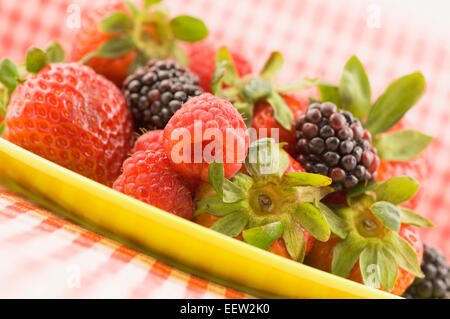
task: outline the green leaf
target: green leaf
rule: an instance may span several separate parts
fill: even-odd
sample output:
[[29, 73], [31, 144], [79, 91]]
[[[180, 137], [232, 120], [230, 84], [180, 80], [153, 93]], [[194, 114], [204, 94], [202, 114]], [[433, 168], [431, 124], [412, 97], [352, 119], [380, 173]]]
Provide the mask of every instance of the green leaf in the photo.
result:
[[379, 186], [379, 183], [375, 182], [370, 182], [370, 183], [366, 185], [362, 184], [356, 186], [352, 188], [347, 191], [346, 198], [347, 204], [351, 206], [353, 202], [353, 198], [363, 195], [364, 193], [372, 190]]
[[91, 58], [95, 57], [110, 58], [114, 58], [122, 56], [136, 48], [133, 40], [130, 35], [125, 35], [120, 37], [112, 38], [106, 41], [97, 51], [89, 53], [79, 62], [83, 64], [90, 60]]
[[289, 164], [289, 159], [287, 154], [278, 143], [277, 144], [273, 138], [264, 138], [254, 141], [249, 147], [248, 154], [245, 160], [244, 164], [250, 175], [254, 177], [273, 175], [282, 176], [286, 170]]
[[148, 7], [152, 5], [157, 4], [163, 1], [161, 0], [145, 0], [145, 6]]
[[128, 72], [129, 74], [133, 74], [138, 68], [143, 67], [146, 65], [149, 60], [148, 56], [142, 51], [138, 50], [136, 56], [130, 66]]
[[294, 118], [293, 114], [282, 97], [277, 92], [272, 92], [268, 98], [267, 97], [267, 102], [271, 105], [274, 111], [274, 116], [277, 122], [284, 128], [289, 131], [291, 131]]
[[170, 26], [173, 33], [176, 38], [188, 42], [194, 42], [199, 41], [205, 38], [208, 34], [208, 30], [205, 24], [200, 20], [196, 18], [189, 16], [185, 15], [181, 15], [172, 19], [170, 22]]
[[229, 180], [225, 179], [224, 179], [222, 188], [223, 194], [223, 202], [228, 203], [234, 203], [239, 201], [245, 198], [246, 195], [240, 187]]
[[364, 239], [354, 233], [350, 232], [346, 238], [335, 246], [333, 253], [331, 269], [332, 273], [345, 278], [349, 276], [351, 270], [354, 266], [356, 262], [359, 258], [362, 251], [365, 247], [367, 243]]
[[381, 285], [384, 290], [388, 292], [392, 291], [396, 281], [398, 273], [398, 265], [394, 257], [388, 250], [381, 246], [378, 249], [378, 261], [379, 277]]
[[138, 17], [140, 13], [140, 12], [137, 6], [129, 0], [125, 0], [125, 3], [128, 9], [131, 13], [133, 17], [134, 18]]
[[378, 256], [378, 252], [377, 245], [369, 243], [361, 252], [359, 260], [360, 270], [363, 282], [365, 285], [378, 290], [380, 284], [379, 279], [379, 269], [378, 265], [379, 263]]
[[184, 66], [188, 65], [189, 62], [189, 58], [182, 47], [176, 43], [174, 42], [172, 45], [170, 52], [172, 57], [179, 63]]
[[260, 248], [266, 250], [268, 250], [274, 241], [278, 239], [282, 235], [283, 231], [283, 225], [280, 221], [268, 224], [258, 227], [256, 227], [243, 231], [243, 235], [244, 241], [252, 245]]
[[327, 241], [329, 238], [331, 233], [327, 221], [318, 208], [313, 205], [305, 202], [301, 202], [296, 204], [294, 210], [292, 214], [296, 221], [309, 233], [315, 238], [323, 242]]
[[302, 187], [298, 187], [297, 191], [297, 195], [299, 199], [300, 198], [302, 202], [306, 202], [313, 203], [316, 205], [320, 202], [320, 200], [329, 194], [334, 192], [334, 189], [330, 187], [318, 187], [304, 186]]
[[341, 77], [339, 88], [340, 99], [342, 108], [351, 112], [355, 116], [361, 120], [370, 108], [371, 92], [369, 81], [366, 73], [361, 63], [356, 56], [352, 56], [345, 65], [343, 73]]
[[239, 79], [239, 75], [234, 63], [234, 61], [230, 53], [227, 48], [224, 46], [217, 50], [215, 58], [216, 68], [216, 70], [222, 68], [226, 69], [225, 70], [224, 77], [224, 82], [228, 84], [233, 84]]
[[232, 183], [236, 185], [243, 193], [247, 193], [250, 189], [254, 183], [253, 179], [249, 176], [245, 174], [241, 173], [237, 173], [232, 179]]
[[318, 187], [327, 186], [331, 184], [332, 180], [328, 177], [323, 175], [303, 172], [292, 172], [282, 176], [282, 181], [286, 184], [292, 186], [313, 186]]
[[287, 250], [292, 259], [299, 262], [303, 262], [304, 257], [306, 248], [306, 242], [302, 231], [291, 217], [283, 217], [283, 225], [284, 229], [283, 234], [283, 239]]
[[243, 96], [249, 101], [254, 103], [254, 102], [267, 98], [272, 92], [272, 87], [271, 83], [264, 79], [259, 77], [257, 78], [253, 78], [248, 84], [243, 87], [242, 92]]
[[235, 237], [239, 235], [244, 229], [248, 222], [248, 218], [241, 212], [234, 212], [223, 217], [216, 221], [211, 227], [211, 229], [231, 237]]
[[416, 103], [423, 93], [425, 88], [425, 79], [421, 73], [418, 72], [401, 77], [389, 85], [383, 94], [379, 97], [370, 110], [365, 126], [374, 136], [387, 130], [396, 124], [412, 106]]
[[415, 226], [418, 227], [433, 227], [434, 225], [432, 222], [416, 213], [411, 210], [401, 207], [399, 208], [400, 214], [400, 218], [402, 223]]
[[241, 115], [248, 129], [252, 127], [253, 111], [253, 104], [251, 103], [244, 102], [242, 103], [236, 102], [232, 104]]
[[389, 202], [383, 201], [378, 201], [373, 204], [370, 208], [371, 212], [383, 223], [383, 225], [392, 230], [398, 232], [400, 228], [401, 224], [400, 215], [399, 209], [394, 205]]
[[37, 74], [42, 69], [49, 64], [48, 58], [46, 53], [40, 49], [35, 47], [32, 47], [27, 51], [25, 65], [26, 65], [26, 69], [28, 72]]
[[417, 254], [407, 241], [402, 238], [395, 232], [389, 232], [385, 235], [384, 242], [386, 247], [396, 260], [399, 266], [410, 273], [415, 275], [421, 278], [423, 277], [420, 266]]
[[2, 121], [0, 124], [0, 136], [2, 136], [5, 128], [5, 121]]
[[407, 176], [398, 176], [390, 179], [382, 183], [380, 183], [376, 189], [376, 195], [377, 201], [386, 201], [396, 205], [400, 204], [407, 201], [413, 197], [419, 188], [419, 184], [411, 177]]
[[223, 163], [214, 162], [209, 164], [208, 168], [209, 180], [211, 185], [219, 196], [222, 197], [223, 195], [223, 189], [222, 191], [224, 180], [225, 180], [224, 173], [224, 167]]
[[286, 94], [290, 93], [294, 93], [306, 88], [318, 85], [319, 81], [319, 79], [318, 78], [312, 79], [306, 78], [299, 81], [290, 84], [284, 85], [275, 85], [275, 89], [278, 93], [282, 93]]
[[322, 103], [323, 102], [331, 102], [338, 106], [339, 108], [341, 105], [341, 103], [339, 91], [339, 87], [333, 84], [328, 83], [324, 82], [319, 82], [318, 87]]
[[428, 146], [433, 139], [434, 138], [415, 130], [401, 130], [390, 133], [380, 134], [374, 138], [374, 145], [378, 151], [380, 158], [389, 161], [409, 161], [421, 154], [424, 149]]
[[224, 203], [221, 197], [217, 196], [211, 196], [201, 200], [197, 202], [197, 208], [194, 214], [196, 216], [207, 213], [217, 216], [224, 216], [237, 211], [243, 211], [244, 208], [241, 203]]
[[0, 83], [2, 83], [7, 89], [9, 93], [12, 93], [18, 84], [19, 73], [14, 63], [9, 59], [5, 59], [0, 62]]
[[62, 47], [58, 42], [54, 41], [47, 47], [45, 53], [47, 54], [48, 62], [51, 63], [56, 63], [65, 62], [66, 56], [64, 49]]
[[283, 57], [281, 53], [277, 51], [273, 51], [275, 52], [272, 52], [269, 58], [265, 64], [261, 72], [260, 73], [260, 77], [261, 77], [266, 80], [270, 80], [278, 74], [282, 68], [284, 63], [284, 61]]
[[332, 211], [329, 207], [324, 204], [319, 202], [318, 207], [325, 218], [326, 219], [332, 233], [336, 235], [340, 238], [343, 239], [347, 236], [348, 232], [347, 227], [345, 221]]
[[133, 20], [126, 14], [122, 12], [115, 12], [102, 20], [99, 25], [99, 29], [105, 33], [114, 34], [122, 33], [133, 30]]

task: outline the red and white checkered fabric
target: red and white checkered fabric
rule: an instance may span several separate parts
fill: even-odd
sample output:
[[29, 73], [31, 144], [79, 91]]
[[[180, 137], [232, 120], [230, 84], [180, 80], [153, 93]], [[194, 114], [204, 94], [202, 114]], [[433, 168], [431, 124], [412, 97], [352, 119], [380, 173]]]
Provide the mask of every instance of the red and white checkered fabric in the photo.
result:
[[[322, 79], [337, 82], [347, 58], [355, 54], [363, 61], [370, 78], [374, 96], [378, 96], [391, 80], [405, 74], [421, 70], [427, 81], [427, 91], [418, 104], [407, 116], [415, 128], [437, 137], [431, 148], [431, 167], [423, 201], [417, 211], [429, 218], [436, 224], [436, 228], [422, 231], [427, 243], [440, 247], [450, 259], [450, 162], [450, 109], [447, 105], [450, 98], [450, 43], [448, 36], [450, 25], [421, 12], [410, 10], [405, 2], [381, 0], [366, 1], [360, 0], [213, 0], [165, 0], [166, 5], [175, 13], [185, 13], [203, 18], [211, 30], [211, 38], [241, 50], [249, 57], [257, 71], [271, 51], [278, 50], [284, 54], [286, 66], [279, 80], [290, 81], [308, 76], [318, 76]], [[46, 215], [34, 210], [12, 219], [4, 217], [12, 212], [8, 205], [24, 205], [15, 203], [5, 205], [1, 196], [0, 223], [0, 258], [8, 262], [0, 261], [0, 295], [80, 296], [88, 297], [101, 295], [123, 297], [140, 296], [179, 297], [191, 294], [188, 276], [145, 257], [133, 258], [135, 253], [103, 240], [92, 243], [93, 234], [75, 235], [73, 231], [54, 226], [61, 222], [52, 216], [50, 225], [44, 222]], [[18, 1], [0, 0], [0, 58], [10, 57], [20, 61], [29, 45], [45, 46], [50, 40], [57, 39], [68, 49], [74, 31], [66, 20], [80, 7], [82, 15], [88, 9], [87, 0], [24, 0]], [[79, 263], [82, 272], [86, 270], [87, 286], [79, 290], [69, 291], [60, 285], [66, 275], [66, 266]], [[217, 286], [208, 283], [207, 295], [221, 295]], [[5, 279], [14, 276], [21, 279], [16, 283], [9, 279], [10, 286], [5, 286]], [[158, 278], [152, 275], [154, 269], [164, 276]], [[83, 236], [88, 238], [84, 244], [76, 244]], [[96, 4], [101, 1], [89, 1], [89, 5]]]

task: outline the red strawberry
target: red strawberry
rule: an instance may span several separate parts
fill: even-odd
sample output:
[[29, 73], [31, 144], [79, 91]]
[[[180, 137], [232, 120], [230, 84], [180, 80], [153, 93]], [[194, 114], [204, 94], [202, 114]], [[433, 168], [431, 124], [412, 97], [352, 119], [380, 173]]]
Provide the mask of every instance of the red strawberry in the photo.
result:
[[[279, 141], [288, 143], [287, 149], [291, 154], [295, 146], [295, 131], [294, 122], [293, 125], [292, 130], [289, 131], [282, 127], [275, 119], [273, 109], [267, 101], [261, 101], [256, 106], [253, 118], [252, 126], [256, 131], [258, 138], [267, 137], [273, 137], [271, 129], [278, 129]], [[294, 116], [294, 121], [304, 115], [309, 105], [309, 98], [317, 98], [318, 92], [316, 87], [310, 87], [312, 88], [305, 89], [296, 94], [283, 95], [283, 98], [286, 104], [292, 112]], [[267, 132], [267, 134], [263, 133]], [[266, 135], [268, 136], [261, 136]]]
[[5, 135], [8, 140], [36, 154], [92, 179], [110, 186], [120, 173], [120, 167], [130, 150], [133, 138], [132, 134], [133, 130], [130, 112], [122, 94], [112, 82], [97, 74], [89, 67], [73, 63], [61, 63], [50, 65], [41, 70], [38, 74], [17, 87], [13, 93], [7, 110]]
[[178, 175], [172, 169], [170, 162], [165, 153], [149, 150], [145, 151], [139, 151], [135, 153], [123, 163], [123, 172], [113, 184], [113, 188], [118, 191], [171, 213], [184, 218], [189, 219], [193, 218], [194, 206], [190, 192], [184, 185]]
[[152, 59], [163, 59], [171, 57], [184, 64], [187, 58], [183, 50], [179, 45], [178, 41], [194, 42], [204, 39], [208, 33], [206, 26], [198, 19], [184, 16], [171, 18], [166, 10], [158, 5], [157, 1], [153, 3], [142, 1], [142, 8], [137, 7], [130, 1], [110, 0], [86, 11], [81, 21], [81, 27], [72, 40], [71, 61], [77, 62], [81, 61], [90, 66], [120, 87], [127, 76], [135, 71], [138, 67], [143, 66]]
[[330, 230], [327, 221], [323, 214], [324, 205], [317, 202], [327, 193], [327, 189], [318, 186], [327, 186], [331, 182], [329, 178], [301, 172], [301, 167], [272, 139], [265, 139], [254, 141], [249, 148], [249, 154], [245, 162], [247, 174], [241, 172], [237, 174], [230, 180], [223, 180], [223, 164], [215, 163], [209, 166], [210, 184], [202, 183], [196, 194], [197, 208], [195, 221], [212, 229], [232, 237], [237, 238], [257, 247], [264, 249], [300, 262], [313, 246], [314, 238], [323, 241], [329, 240]]
[[163, 138], [163, 130], [154, 130], [145, 133], [138, 138], [135, 143], [133, 148], [132, 153], [134, 153], [138, 151], [144, 151], [149, 150], [156, 151], [165, 152], [165, 150]]
[[[207, 41], [204, 41], [186, 46], [186, 52], [189, 58], [188, 68], [198, 76], [200, 80], [200, 85], [205, 92], [211, 92], [211, 80], [215, 71], [215, 57], [218, 47]], [[250, 63], [239, 52], [231, 51], [231, 55], [233, 59], [236, 69], [241, 77], [251, 73], [252, 69]]]
[[328, 242], [316, 242], [306, 260], [307, 264], [322, 270], [377, 288], [399, 295], [403, 293], [416, 276], [422, 276], [420, 265], [422, 259], [423, 247], [419, 234], [416, 229], [410, 225], [421, 227], [431, 227], [432, 223], [413, 212], [396, 205], [406, 201], [414, 195], [414, 191], [418, 186], [413, 179], [406, 177], [395, 177], [378, 185], [374, 188], [370, 186], [350, 198], [350, 207], [338, 206], [329, 215], [335, 214], [332, 230], [334, 234]]
[[167, 154], [172, 161], [174, 167], [184, 178], [208, 181], [208, 165], [218, 159], [224, 161], [225, 176], [230, 179], [241, 167], [247, 153], [249, 138], [245, 124], [236, 109], [227, 101], [215, 97], [208, 92], [199, 96], [190, 98], [173, 116], [167, 124], [164, 130], [164, 143]]
[[[77, 62], [81, 60], [88, 54], [97, 50], [107, 41], [113, 38], [117, 38], [119, 36], [103, 32], [99, 29], [99, 25], [102, 20], [114, 13], [121, 12], [129, 14], [124, 1], [120, 0], [113, 0], [105, 3], [92, 9], [88, 10], [81, 20], [81, 27], [75, 35], [72, 45], [71, 56], [70, 54], [71, 61]], [[129, 73], [129, 69], [136, 55], [136, 51], [132, 51], [124, 55], [114, 58], [106, 58], [94, 57], [85, 63], [90, 66], [98, 73], [103, 75], [107, 78], [114, 82], [117, 86], [121, 87], [123, 82]]]
[[[377, 181], [386, 180], [395, 176], [399, 176], [403, 175], [410, 176], [416, 179], [420, 185], [418, 191], [415, 196], [408, 201], [402, 204], [402, 206], [412, 209], [416, 209], [423, 197], [424, 186], [428, 173], [429, 167], [429, 163], [426, 150], [424, 153], [408, 161], [401, 162], [399, 161], [390, 161], [381, 159], [377, 177]], [[406, 121], [402, 120], [387, 132], [393, 132], [412, 127]]]

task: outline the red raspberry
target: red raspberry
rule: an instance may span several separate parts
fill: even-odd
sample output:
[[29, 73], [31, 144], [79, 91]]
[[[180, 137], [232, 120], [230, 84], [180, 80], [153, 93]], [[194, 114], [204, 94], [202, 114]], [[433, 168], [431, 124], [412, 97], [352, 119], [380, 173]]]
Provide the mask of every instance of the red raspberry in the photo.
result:
[[140, 136], [136, 141], [133, 149], [132, 152], [133, 153], [140, 151], [150, 150], [155, 151], [165, 152], [164, 144], [163, 139], [163, 130], [152, 130], [154, 131], [149, 131]]
[[[215, 69], [215, 56], [218, 48], [210, 42], [206, 41], [202, 41], [186, 46], [186, 52], [190, 60], [188, 68], [198, 76], [200, 80], [200, 85], [205, 92], [211, 92], [211, 82]], [[250, 63], [241, 54], [231, 50], [230, 53], [234, 61], [235, 66], [238, 72], [241, 77], [251, 73], [252, 69]]]
[[40, 156], [97, 181], [110, 186], [120, 173], [120, 168], [124, 160], [129, 153], [132, 145], [133, 131], [130, 112], [124, 97], [117, 87], [111, 82], [94, 72], [91, 68], [74, 63], [61, 63], [50, 65], [41, 70], [38, 74], [17, 87], [12, 95], [5, 119], [5, 138], [14, 143]]
[[[209, 164], [220, 158], [224, 163], [225, 177], [230, 178], [240, 169], [248, 151], [249, 137], [245, 123], [240, 115], [230, 102], [218, 98], [208, 93], [189, 99], [172, 117], [164, 129], [164, 143], [167, 154], [172, 161], [174, 167], [183, 177], [191, 179], [199, 179], [209, 182], [208, 171]], [[219, 150], [222, 154], [214, 154], [215, 150]]]
[[123, 163], [123, 172], [113, 184], [113, 188], [118, 191], [171, 213], [184, 218], [189, 219], [193, 219], [194, 206], [190, 192], [182, 182], [178, 175], [174, 172], [168, 159], [165, 153], [148, 150], [146, 151], [139, 151], [135, 153]]

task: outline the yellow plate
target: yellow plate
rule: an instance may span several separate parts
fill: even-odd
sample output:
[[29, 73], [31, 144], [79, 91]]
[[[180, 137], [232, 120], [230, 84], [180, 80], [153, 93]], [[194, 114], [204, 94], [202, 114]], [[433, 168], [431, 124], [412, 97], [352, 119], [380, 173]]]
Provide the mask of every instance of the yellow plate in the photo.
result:
[[0, 138], [0, 177], [10, 179], [31, 191], [41, 194], [78, 217], [137, 244], [143, 248], [209, 276], [217, 277], [240, 286], [245, 286], [262, 294], [290, 298], [397, 298], [394, 295], [370, 288], [287, 259], [249, 245], [163, 211], [122, 194], [40, 157]]

